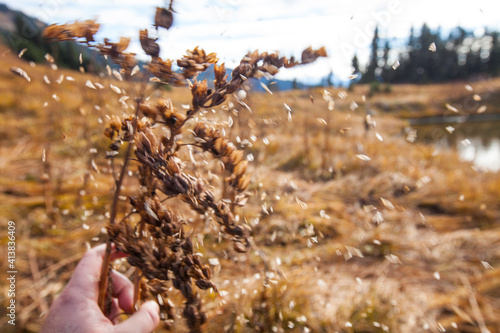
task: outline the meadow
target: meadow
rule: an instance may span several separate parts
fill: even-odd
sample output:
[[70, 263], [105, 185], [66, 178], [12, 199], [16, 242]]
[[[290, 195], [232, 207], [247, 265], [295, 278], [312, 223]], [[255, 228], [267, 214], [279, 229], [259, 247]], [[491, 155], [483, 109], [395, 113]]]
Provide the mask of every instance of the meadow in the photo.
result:
[[[487, 112], [495, 112], [500, 79], [424, 86], [392, 86], [391, 91], [368, 97], [370, 87], [361, 85], [350, 89], [327, 88], [242, 94], [207, 112], [223, 126], [227, 137], [244, 151], [250, 177], [248, 204], [238, 210], [239, 222], [250, 227], [252, 238], [262, 252], [238, 253], [210, 215], [200, 216], [190, 211], [182, 211], [197, 250], [212, 269], [212, 280], [220, 292], [200, 293], [208, 319], [204, 330], [212, 332], [500, 332], [500, 174], [474, 169], [471, 163], [461, 161], [456, 152], [414, 142], [405, 116], [447, 115], [476, 112], [481, 105], [488, 105]], [[2, 310], [0, 325], [3, 332], [37, 332], [51, 303], [65, 285], [85, 248], [106, 242], [106, 225], [112, 198], [113, 174], [118, 169], [106, 155], [110, 142], [103, 133], [110, 116], [133, 112], [133, 100], [124, 98], [136, 83], [121, 82], [112, 75], [95, 76], [42, 65], [31, 66], [6, 49], [0, 49], [0, 167], [1, 267], [7, 267], [7, 220], [16, 223], [17, 325], [13, 329], [4, 313], [8, 285], [4, 278], [0, 281]], [[192, 100], [189, 88], [174, 88], [156, 91], [150, 99], [171, 98], [176, 109], [181, 110]], [[125, 203], [137, 189], [128, 176], [120, 200]], [[177, 320], [170, 326], [171, 332], [188, 332], [177, 309]], [[217, 183], [220, 164], [207, 164], [207, 173]], [[132, 269], [125, 261], [115, 263], [116, 269], [131, 277]], [[23, 68], [30, 78], [30, 82], [10, 72], [11, 66]], [[180, 310], [183, 297], [173, 288], [168, 294]], [[371, 116], [375, 123], [366, 127], [366, 113], [369, 109], [377, 110]], [[193, 149], [193, 159], [200, 160], [203, 153]], [[482, 103], [467, 104], [470, 99]], [[137, 166], [132, 163], [131, 176]]]

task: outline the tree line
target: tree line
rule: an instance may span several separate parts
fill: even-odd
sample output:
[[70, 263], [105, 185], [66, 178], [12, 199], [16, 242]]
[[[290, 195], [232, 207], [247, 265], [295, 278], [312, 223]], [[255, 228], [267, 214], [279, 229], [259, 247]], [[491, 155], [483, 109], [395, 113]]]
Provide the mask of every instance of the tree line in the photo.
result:
[[440, 29], [433, 31], [425, 24], [423, 24], [418, 35], [412, 27], [409, 36], [403, 47], [393, 48], [388, 40], [382, 40], [379, 35], [379, 30], [376, 26], [371, 44], [371, 52], [366, 67], [361, 71], [358, 58], [355, 54], [351, 64], [355, 73], [362, 74], [359, 83], [381, 82], [388, 83], [421, 83], [441, 82], [464, 79], [469, 79], [479, 76], [498, 76], [500, 72], [500, 46], [498, 32], [485, 30], [483, 34], [478, 36], [472, 32], [460, 27], [452, 29], [448, 36], [444, 37]]

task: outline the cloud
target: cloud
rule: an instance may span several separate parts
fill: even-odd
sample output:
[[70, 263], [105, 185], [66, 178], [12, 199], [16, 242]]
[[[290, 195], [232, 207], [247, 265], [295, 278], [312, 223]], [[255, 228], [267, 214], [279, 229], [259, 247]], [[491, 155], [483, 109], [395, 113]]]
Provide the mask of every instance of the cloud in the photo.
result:
[[[173, 27], [168, 31], [159, 31], [163, 57], [177, 58], [183, 55], [186, 50], [198, 45], [210, 52], [217, 51], [221, 59], [229, 65], [235, 65], [244, 54], [251, 50], [271, 51], [278, 50], [282, 55], [300, 57], [301, 50], [309, 46], [318, 47], [324, 45], [331, 56], [305, 71], [298, 70], [283, 71], [282, 76], [288, 78], [293, 75], [304, 77], [314, 75], [318, 78], [326, 76], [332, 70], [338, 75], [345, 77], [349, 76], [352, 56], [357, 53], [361, 62], [368, 58], [370, 43], [375, 25], [379, 26], [381, 38], [401, 40], [407, 36], [411, 26], [415, 26], [417, 32], [425, 21], [433, 29], [440, 27], [445, 29], [461, 25], [470, 29], [486, 26], [499, 29], [500, 25], [497, 16], [500, 6], [490, 0], [476, 0], [472, 2], [462, 2], [447, 0], [367, 0], [363, 1], [335, 0], [191, 0], [173, 2], [176, 13]], [[120, 36], [132, 37], [132, 51], [140, 51], [137, 35], [140, 28], [152, 28], [154, 8], [165, 4], [164, 0], [52, 0], [38, 1], [32, 0], [18, 1], [8, 0], [7, 5], [24, 11], [49, 23], [64, 22], [97, 17], [102, 27], [98, 37], [108, 37], [116, 41]]]

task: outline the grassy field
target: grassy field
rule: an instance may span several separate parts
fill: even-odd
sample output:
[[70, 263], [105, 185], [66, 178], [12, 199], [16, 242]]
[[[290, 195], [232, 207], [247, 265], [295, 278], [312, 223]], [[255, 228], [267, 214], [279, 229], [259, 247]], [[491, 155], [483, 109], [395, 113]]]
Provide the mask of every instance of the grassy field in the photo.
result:
[[[474, 113], [484, 104], [487, 112], [497, 112], [500, 80], [480, 80], [475, 82], [422, 86], [393, 86], [391, 91], [368, 98], [369, 86], [356, 86], [352, 92], [333, 88], [269, 93], [250, 93], [243, 106], [235, 102], [214, 112], [214, 117], [227, 124], [226, 135], [244, 147], [252, 177], [249, 203], [239, 212], [240, 220], [251, 226], [254, 240], [264, 252], [272, 270], [266, 274], [262, 259], [254, 253], [239, 254], [232, 250], [231, 242], [218, 236], [218, 227], [190, 212], [181, 212], [191, 221], [188, 230], [193, 232], [203, 259], [217, 258], [220, 264], [211, 266], [220, 294], [202, 293], [208, 317], [206, 332], [500, 332], [500, 173], [483, 172], [460, 160], [455, 152], [408, 141], [407, 123], [399, 116], [445, 115], [459, 114]], [[0, 169], [1, 267], [7, 267], [7, 220], [16, 222], [17, 324], [13, 331], [3, 312], [8, 301], [6, 278], [1, 278], [2, 332], [37, 332], [52, 301], [63, 288], [86, 247], [102, 243], [111, 196], [113, 167], [105, 157], [109, 141], [103, 134], [107, 116], [132, 111], [133, 98], [124, 100], [136, 87], [106, 76], [98, 77], [41, 66], [33, 67], [2, 48], [0, 52]], [[173, 100], [177, 109], [190, 102], [190, 92], [183, 87], [160, 92]], [[365, 131], [364, 119], [367, 109], [375, 110], [376, 127]], [[30, 82], [11, 73], [10, 66], [22, 67], [31, 78]], [[180, 317], [172, 332], [186, 332]], [[131, 271], [125, 263], [117, 263], [117, 268], [130, 276]], [[124, 193], [133, 193], [135, 189], [129, 179]], [[110, 88], [110, 84], [120, 88], [120, 95]], [[180, 300], [174, 289], [171, 300]], [[96, 89], [85, 86], [89, 79]], [[217, 173], [217, 166], [206, 166]]]

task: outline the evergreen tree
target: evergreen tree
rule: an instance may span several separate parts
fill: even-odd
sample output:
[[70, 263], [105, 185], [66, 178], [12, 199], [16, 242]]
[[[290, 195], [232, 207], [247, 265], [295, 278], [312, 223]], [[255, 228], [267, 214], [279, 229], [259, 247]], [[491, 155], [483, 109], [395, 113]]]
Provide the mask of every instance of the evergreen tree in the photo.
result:
[[357, 55], [355, 54], [352, 59], [351, 64], [351, 65], [353, 69], [353, 74], [355, 74], [360, 73], [360, 69], [359, 62]]
[[389, 65], [389, 60], [390, 46], [389, 41], [386, 41], [384, 45], [383, 54], [383, 59], [382, 57], [383, 63], [382, 72], [382, 76], [385, 82], [390, 82], [392, 79], [392, 69], [390, 63]]
[[498, 32], [493, 32], [489, 34], [491, 38], [492, 39], [487, 62], [487, 69], [490, 75], [496, 76], [500, 74], [500, 49], [499, 36]]
[[371, 44], [371, 51], [369, 63], [365, 72], [362, 77], [361, 82], [366, 83], [368, 83], [376, 80], [376, 71], [378, 67], [378, 44], [379, 40], [378, 29], [378, 25], [375, 29], [373, 38]]

